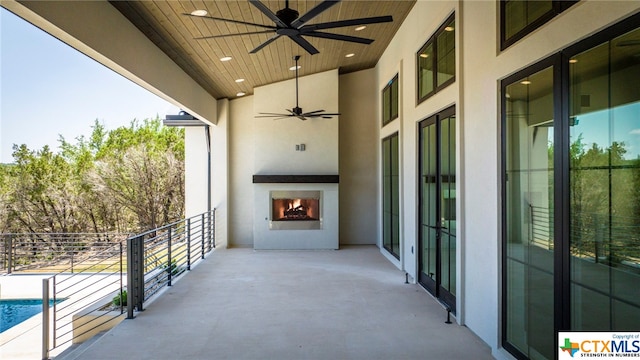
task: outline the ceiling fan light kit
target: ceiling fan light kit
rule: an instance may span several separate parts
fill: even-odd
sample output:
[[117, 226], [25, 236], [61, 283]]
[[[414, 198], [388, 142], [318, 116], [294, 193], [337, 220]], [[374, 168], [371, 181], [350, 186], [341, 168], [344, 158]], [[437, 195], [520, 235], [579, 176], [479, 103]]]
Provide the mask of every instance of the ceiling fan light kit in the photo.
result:
[[204, 10], [183, 14], [189, 16], [257, 27], [265, 30], [228, 34], [216, 35], [200, 37], [195, 39], [206, 39], [245, 35], [264, 34], [273, 34], [273, 36], [253, 49], [249, 53], [256, 53], [282, 36], [286, 36], [312, 55], [320, 53], [305, 37], [313, 37], [344, 41], [369, 45], [375, 40], [367, 38], [317, 31], [352, 26], [362, 27], [362, 25], [389, 22], [393, 21], [392, 16], [380, 16], [336, 21], [312, 24], [306, 24], [311, 20], [341, 1], [339, 0], [327, 0], [323, 1], [301, 16], [298, 11], [289, 7], [289, 1], [285, 0], [285, 8], [279, 10], [275, 13], [259, 0], [249, 0], [249, 3], [255, 7], [272, 21], [275, 25], [266, 25], [211, 16]]

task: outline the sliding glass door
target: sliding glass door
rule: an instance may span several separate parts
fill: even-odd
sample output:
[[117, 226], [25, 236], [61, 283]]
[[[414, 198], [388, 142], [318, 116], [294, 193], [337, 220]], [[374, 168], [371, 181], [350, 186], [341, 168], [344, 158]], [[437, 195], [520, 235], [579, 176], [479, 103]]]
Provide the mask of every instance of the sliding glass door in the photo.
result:
[[558, 347], [556, 336], [558, 331], [637, 331], [640, 323], [640, 164], [640, 63], [640, 14], [635, 16], [505, 79], [502, 83], [502, 203], [503, 287], [502, 310], [504, 347], [518, 358], [553, 359]]

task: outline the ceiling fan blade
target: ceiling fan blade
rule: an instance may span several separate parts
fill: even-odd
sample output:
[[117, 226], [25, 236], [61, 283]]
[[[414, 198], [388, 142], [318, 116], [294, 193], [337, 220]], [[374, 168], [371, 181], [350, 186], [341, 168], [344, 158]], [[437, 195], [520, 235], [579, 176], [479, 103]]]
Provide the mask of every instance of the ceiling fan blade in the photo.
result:
[[316, 114], [310, 114], [309, 116], [313, 117], [328, 116], [338, 116], [341, 114], [339, 113], [320, 113]]
[[275, 31], [273, 30], [267, 30], [263, 31], [248, 32], [242, 33], [226, 34], [218, 35], [206, 36], [194, 38], [196, 40], [200, 40], [214, 38], [218, 38], [236, 36], [246, 35], [259, 34], [268, 33], [272, 33]]
[[281, 116], [289, 116], [290, 114], [277, 113], [265, 112], [261, 112], [258, 114], [263, 115]]
[[295, 28], [300, 28], [305, 23], [310, 20], [314, 18], [323, 12], [339, 2], [341, 0], [325, 0], [294, 21], [290, 25]]
[[392, 16], [377, 16], [379, 17], [374, 17], [354, 19], [345, 20], [330, 22], [316, 24], [306, 25], [299, 29], [302, 31], [308, 30], [310, 31], [343, 27], [350, 26], [355, 26], [359, 25], [381, 23], [388, 22], [392, 22], [393, 20]]
[[249, 0], [250, 4], [251, 4], [257, 8], [270, 19], [273, 21], [280, 27], [286, 28], [287, 26], [284, 22], [277, 17], [275, 13], [268, 8], [268, 7], [258, 0]]
[[235, 20], [216, 17], [210, 16], [203, 16], [193, 15], [189, 13], [183, 13], [182, 15], [188, 16], [196, 18], [203, 18], [232, 23], [246, 25], [259, 27], [271, 29], [277, 29], [277, 27], [270, 25], [266, 25], [260, 24], [241, 21]]
[[307, 112], [302, 115], [306, 115], [304, 116], [314, 114], [321, 112], [323, 112], [326, 110], [316, 110], [308, 112]]
[[370, 44], [375, 40], [359, 37], [357, 37], [339, 34], [319, 32], [315, 31], [307, 32], [303, 33], [303, 35], [307, 36], [337, 40], [345, 41], [364, 44]]
[[290, 35], [289, 37], [295, 42], [308, 52], [309, 54], [313, 55], [319, 53], [319, 51], [310, 43], [305, 39], [304, 39], [299, 35]]
[[619, 44], [615, 45], [619, 47], [630, 46], [635, 46], [640, 45], [640, 39], [633, 39], [629, 40], [624, 40], [617, 43]]
[[272, 37], [258, 46], [249, 52], [252, 54], [256, 53], [280, 37], [282, 35], [277, 34]]

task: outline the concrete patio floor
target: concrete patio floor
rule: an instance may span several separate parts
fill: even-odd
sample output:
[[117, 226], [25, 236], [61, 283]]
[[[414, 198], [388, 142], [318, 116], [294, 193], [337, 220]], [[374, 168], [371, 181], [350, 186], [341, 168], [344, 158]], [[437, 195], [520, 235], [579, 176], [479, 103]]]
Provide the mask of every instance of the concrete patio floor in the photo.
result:
[[418, 285], [404, 283], [404, 274], [387, 261], [375, 246], [354, 246], [335, 251], [255, 251], [251, 249], [236, 249], [218, 250], [153, 302], [133, 320], [126, 320], [99, 338], [58, 357], [66, 359], [492, 359], [490, 348], [466, 328], [455, 324], [445, 324], [446, 313], [442, 306]]

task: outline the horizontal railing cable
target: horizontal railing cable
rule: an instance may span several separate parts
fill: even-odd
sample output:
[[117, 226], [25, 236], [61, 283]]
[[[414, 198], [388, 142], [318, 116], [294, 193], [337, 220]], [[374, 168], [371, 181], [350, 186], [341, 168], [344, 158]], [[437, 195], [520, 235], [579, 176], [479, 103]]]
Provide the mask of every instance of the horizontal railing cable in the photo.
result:
[[[215, 210], [201, 214], [134, 235], [92, 234], [42, 234], [4, 234], [0, 246], [3, 269], [10, 273], [16, 271], [48, 271], [56, 274], [43, 280], [43, 304], [53, 301], [52, 311], [43, 311], [43, 358], [48, 358], [51, 350], [82, 341], [116, 324], [124, 318], [134, 318], [135, 311], [142, 311], [146, 303], [189, 270], [215, 248]], [[36, 250], [35, 256], [27, 257], [24, 250], [28, 247]], [[109, 239], [108, 243], [91, 243], [86, 239]], [[56, 245], [44, 246], [44, 239], [53, 239], [57, 241]], [[51, 255], [51, 248], [56, 250], [55, 256]], [[43, 261], [48, 257], [56, 261]], [[37, 248], [32, 244], [39, 244]]]

